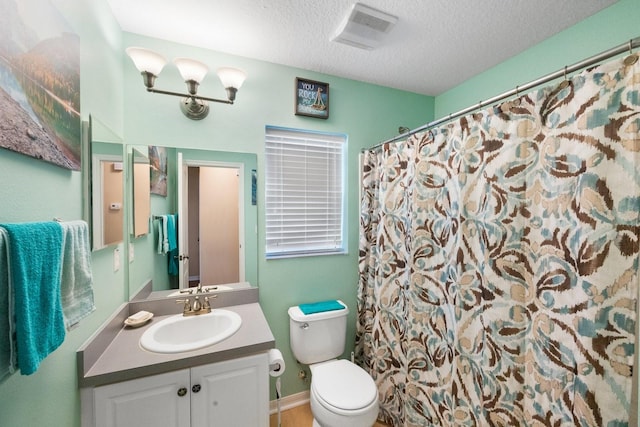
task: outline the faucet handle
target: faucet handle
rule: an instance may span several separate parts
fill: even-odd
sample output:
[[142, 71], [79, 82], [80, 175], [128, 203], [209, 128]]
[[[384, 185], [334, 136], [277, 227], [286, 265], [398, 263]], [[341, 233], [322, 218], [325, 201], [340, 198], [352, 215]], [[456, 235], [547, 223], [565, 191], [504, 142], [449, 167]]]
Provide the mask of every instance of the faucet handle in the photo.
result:
[[183, 311], [186, 312], [191, 311], [191, 304], [189, 299], [187, 298], [185, 299], [178, 299], [177, 298], [176, 303], [184, 303]]

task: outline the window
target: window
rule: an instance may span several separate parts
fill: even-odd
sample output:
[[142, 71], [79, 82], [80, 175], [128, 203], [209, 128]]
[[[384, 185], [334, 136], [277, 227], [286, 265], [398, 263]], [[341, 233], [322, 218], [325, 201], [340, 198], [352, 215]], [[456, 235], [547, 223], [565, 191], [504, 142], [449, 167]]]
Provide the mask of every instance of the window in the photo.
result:
[[344, 214], [344, 165], [347, 137], [343, 134], [324, 133], [267, 126], [265, 142], [266, 208], [266, 257], [271, 258], [342, 253], [346, 253]]

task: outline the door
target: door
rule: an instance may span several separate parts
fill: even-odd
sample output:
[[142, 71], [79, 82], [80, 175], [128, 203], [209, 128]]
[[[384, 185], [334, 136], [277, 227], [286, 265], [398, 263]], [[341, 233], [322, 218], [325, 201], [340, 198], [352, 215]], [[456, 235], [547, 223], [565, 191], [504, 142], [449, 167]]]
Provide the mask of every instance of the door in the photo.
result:
[[102, 386], [94, 388], [95, 420], [95, 427], [138, 427], [142, 426], [165, 427], [190, 427], [191, 422], [190, 415], [190, 374], [188, 369], [177, 371]]
[[200, 259], [200, 282], [209, 285], [240, 282], [240, 256], [239, 252], [241, 248], [239, 229], [239, 169], [229, 167], [200, 167], [199, 180], [199, 213], [200, 243], [199, 247]]

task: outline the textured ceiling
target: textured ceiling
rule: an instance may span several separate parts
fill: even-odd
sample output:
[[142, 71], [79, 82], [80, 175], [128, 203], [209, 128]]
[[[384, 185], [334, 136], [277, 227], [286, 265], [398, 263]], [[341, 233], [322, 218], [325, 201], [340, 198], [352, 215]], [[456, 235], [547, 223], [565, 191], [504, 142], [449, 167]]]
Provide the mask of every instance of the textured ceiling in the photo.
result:
[[365, 4], [400, 18], [381, 47], [368, 51], [333, 42], [330, 39], [353, 4], [352, 0], [107, 0], [124, 31], [210, 49], [217, 51], [429, 95], [438, 95], [471, 77], [517, 54], [612, 4], [616, 0], [494, 0], [472, 1], [424, 0], [362, 0]]

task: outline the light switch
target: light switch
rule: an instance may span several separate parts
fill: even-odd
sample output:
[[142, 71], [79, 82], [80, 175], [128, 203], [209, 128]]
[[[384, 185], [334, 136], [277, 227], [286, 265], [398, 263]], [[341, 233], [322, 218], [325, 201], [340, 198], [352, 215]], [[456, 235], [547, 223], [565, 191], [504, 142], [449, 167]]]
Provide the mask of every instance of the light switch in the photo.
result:
[[129, 263], [135, 262], [134, 261], [134, 247], [133, 243], [129, 243], [128, 250]]

